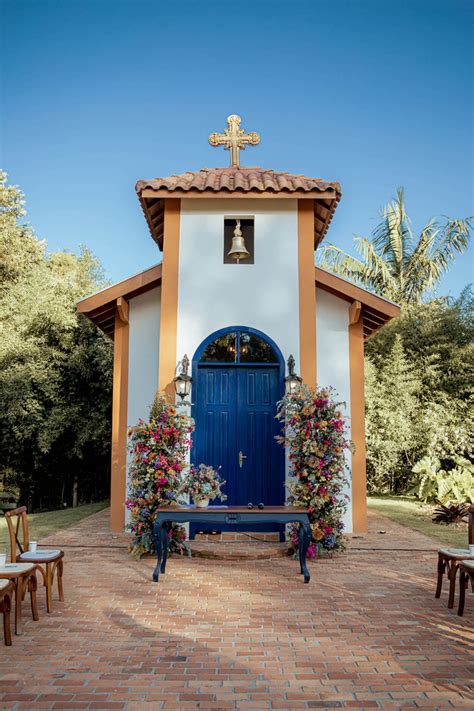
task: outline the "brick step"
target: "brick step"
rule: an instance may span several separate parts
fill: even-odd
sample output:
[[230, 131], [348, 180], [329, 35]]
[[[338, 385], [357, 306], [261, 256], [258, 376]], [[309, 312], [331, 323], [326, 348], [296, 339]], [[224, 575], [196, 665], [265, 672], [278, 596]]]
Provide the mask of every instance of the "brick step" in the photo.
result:
[[197, 541], [211, 541], [215, 542], [224, 541], [241, 541], [246, 542], [255, 540], [262, 541], [268, 541], [279, 542], [279, 532], [273, 532], [264, 533], [260, 532], [249, 532], [245, 533], [239, 532], [219, 532], [221, 533], [213, 534], [209, 533], [196, 534], [195, 539]]
[[244, 559], [248, 560], [265, 559], [284, 556], [287, 554], [287, 545], [283, 543], [271, 541], [250, 541], [246, 541], [238, 540], [234, 541], [224, 540], [195, 540], [189, 541], [189, 543], [193, 556], [211, 559], [234, 560], [240, 560]]

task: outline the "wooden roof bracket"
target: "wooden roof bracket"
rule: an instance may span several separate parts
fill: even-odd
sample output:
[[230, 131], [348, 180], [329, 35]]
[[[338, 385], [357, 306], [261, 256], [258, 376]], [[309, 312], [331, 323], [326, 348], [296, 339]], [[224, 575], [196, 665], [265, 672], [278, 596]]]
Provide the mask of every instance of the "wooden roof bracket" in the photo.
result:
[[362, 309], [361, 302], [355, 299], [351, 304], [349, 311], [349, 325], [353, 325], [357, 323], [361, 316]]
[[125, 324], [129, 324], [129, 303], [126, 299], [122, 297], [118, 297], [116, 301], [116, 306], [117, 314], [121, 322]]

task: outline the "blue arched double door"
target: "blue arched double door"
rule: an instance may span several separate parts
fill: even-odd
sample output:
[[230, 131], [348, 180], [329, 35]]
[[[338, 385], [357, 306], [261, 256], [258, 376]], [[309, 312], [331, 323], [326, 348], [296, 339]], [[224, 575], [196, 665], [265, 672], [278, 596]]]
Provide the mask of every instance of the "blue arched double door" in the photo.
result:
[[[277, 401], [282, 398], [284, 373], [283, 358], [278, 348], [268, 337], [254, 329], [243, 327], [232, 327], [212, 334], [201, 344], [193, 360], [193, 415], [196, 424], [191, 457], [194, 464], [206, 463], [221, 468], [221, 475], [227, 481], [224, 490], [228, 497], [227, 505], [246, 505], [250, 502], [268, 505], [282, 505], [285, 498], [284, 475], [284, 450], [274, 439], [281, 429], [275, 417]], [[252, 525], [252, 530], [280, 530], [279, 526], [268, 524], [258, 526]], [[219, 526], [219, 530], [245, 530], [245, 526], [230, 525], [226, 527]], [[194, 535], [202, 526], [191, 527], [190, 536]]]

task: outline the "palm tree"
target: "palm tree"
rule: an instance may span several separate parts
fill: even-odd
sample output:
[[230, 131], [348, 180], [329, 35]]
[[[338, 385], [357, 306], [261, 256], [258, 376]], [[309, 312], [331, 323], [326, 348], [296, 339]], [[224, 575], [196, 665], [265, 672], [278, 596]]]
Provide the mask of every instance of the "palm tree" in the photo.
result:
[[399, 188], [395, 199], [382, 210], [380, 223], [374, 230], [370, 239], [365, 237], [354, 237], [355, 247], [361, 258], [353, 257], [334, 245], [323, 246], [318, 254], [318, 265], [374, 291], [401, 304], [416, 304], [422, 302], [436, 287], [458, 253], [464, 253], [468, 246], [474, 218], [458, 219], [443, 218], [441, 222], [432, 218], [425, 226], [415, 241], [410, 226], [410, 220], [406, 213], [403, 188]]

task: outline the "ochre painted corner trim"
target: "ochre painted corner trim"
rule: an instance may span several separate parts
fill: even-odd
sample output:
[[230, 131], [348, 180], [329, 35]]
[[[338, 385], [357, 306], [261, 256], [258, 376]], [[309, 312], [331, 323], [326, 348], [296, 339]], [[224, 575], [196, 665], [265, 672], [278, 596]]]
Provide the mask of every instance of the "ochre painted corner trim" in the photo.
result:
[[300, 342], [300, 372], [304, 383], [311, 387], [315, 387], [316, 383], [316, 295], [314, 255], [314, 203], [310, 200], [298, 200], [298, 267], [299, 289], [299, 320]]
[[129, 351], [129, 322], [122, 317], [128, 312], [128, 303], [123, 299], [117, 299], [115, 314], [114, 357], [112, 406], [112, 453], [111, 462], [110, 527], [113, 532], [122, 531], [125, 524], [126, 474], [127, 442], [128, 383]]
[[159, 364], [158, 388], [160, 392], [164, 391], [170, 400], [174, 400], [175, 396], [173, 384], [177, 360], [177, 334], [178, 300], [179, 245], [180, 239], [180, 199], [173, 198], [164, 201], [164, 238], [161, 285], [161, 306], [160, 329]]
[[352, 455], [352, 507], [353, 533], [363, 533], [367, 531], [367, 503], [366, 480], [366, 452], [365, 429], [364, 361], [364, 339], [363, 322], [360, 317], [356, 322], [349, 326], [350, 390], [351, 436], [355, 449]]

